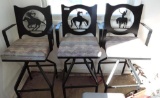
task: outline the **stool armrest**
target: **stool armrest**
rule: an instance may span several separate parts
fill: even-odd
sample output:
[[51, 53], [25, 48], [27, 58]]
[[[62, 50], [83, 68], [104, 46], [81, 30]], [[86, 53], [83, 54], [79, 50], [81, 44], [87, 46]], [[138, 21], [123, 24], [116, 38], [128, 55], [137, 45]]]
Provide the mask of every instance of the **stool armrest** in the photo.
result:
[[10, 45], [9, 40], [8, 42], [8, 38], [6, 32], [6, 31], [10, 29], [17, 24], [13, 24], [9, 26], [2, 30], [2, 33], [7, 47], [11, 46]]
[[146, 46], [148, 46], [148, 42], [149, 43], [152, 32], [152, 29], [145, 24], [141, 22], [140, 24], [142, 25], [149, 30], [145, 43]]

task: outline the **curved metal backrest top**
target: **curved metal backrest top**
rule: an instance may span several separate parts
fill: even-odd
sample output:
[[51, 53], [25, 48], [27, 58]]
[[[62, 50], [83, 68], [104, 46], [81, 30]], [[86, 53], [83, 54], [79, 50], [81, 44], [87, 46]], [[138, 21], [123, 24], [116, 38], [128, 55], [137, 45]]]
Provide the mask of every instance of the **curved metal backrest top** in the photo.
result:
[[16, 6], [14, 6], [15, 13], [17, 25], [19, 37], [21, 38], [23, 35], [27, 35], [35, 37], [40, 37], [46, 35], [47, 35], [49, 29], [52, 25], [52, 17], [50, 9], [50, 6], [48, 6], [45, 8], [44, 8], [37, 6], [29, 6], [21, 8]]
[[[121, 4], [113, 6], [107, 3], [106, 6], [105, 19], [104, 24], [104, 28], [106, 28], [107, 32], [109, 32], [119, 35], [121, 35], [129, 33], [134, 33], [132, 34], [137, 35], [139, 27], [139, 25], [141, 17], [143, 6], [143, 4], [142, 4], [138, 6], [134, 6], [126, 4]], [[117, 14], [120, 14], [119, 17]], [[115, 16], [117, 15], [117, 17]], [[128, 26], [129, 25], [131, 26]]]
[[[76, 5], [68, 7], [68, 6], [63, 5], [61, 6], [62, 8], [62, 22], [63, 36], [65, 36], [65, 34], [70, 33], [76, 35], [83, 35], [88, 33], [92, 33], [95, 37], [96, 35], [96, 28], [97, 12], [97, 5], [95, 5], [91, 7], [90, 7], [83, 5]], [[75, 15], [72, 15], [75, 17], [71, 17], [72, 12], [75, 12]], [[82, 11], [84, 10], [85, 12]]]

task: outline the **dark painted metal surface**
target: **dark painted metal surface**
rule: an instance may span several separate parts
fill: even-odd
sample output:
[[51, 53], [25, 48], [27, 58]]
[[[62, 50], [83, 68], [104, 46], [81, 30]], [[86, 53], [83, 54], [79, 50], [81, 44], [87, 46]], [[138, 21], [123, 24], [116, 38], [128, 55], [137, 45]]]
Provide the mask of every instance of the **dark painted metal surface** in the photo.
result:
[[[13, 24], [9, 26], [3, 30], [2, 31], [4, 39], [6, 43], [6, 46], [9, 47], [10, 45], [7, 35], [7, 31], [17, 24], [17, 26], [19, 38], [22, 38], [23, 35], [28, 35], [34, 37], [41, 37], [47, 35], [48, 37], [49, 48], [49, 52], [45, 60], [40, 61], [34, 60], [14, 60], [16, 61], [10, 60], [3, 60], [1, 61], [8, 62], [24, 62], [24, 64], [16, 82], [14, 89], [16, 93], [18, 98], [21, 98], [20, 93], [21, 92], [25, 92], [42, 91], [50, 91], [51, 93], [51, 97], [54, 98], [53, 85], [54, 87], [54, 81], [57, 76], [57, 70], [56, 63], [48, 59], [47, 59], [50, 53], [53, 49], [53, 42], [54, 44], [53, 33], [54, 26], [52, 23], [52, 17], [50, 9], [50, 6], [46, 7], [47, 8], [43, 8], [36, 6], [29, 6], [21, 8], [16, 6], [14, 6], [15, 13], [16, 19], [16, 24]], [[49, 88], [35, 89], [29, 89], [25, 90], [21, 89], [22, 90], [18, 89], [19, 85], [20, 84], [26, 70], [28, 71], [30, 79], [32, 79], [31, 73], [29, 67], [38, 67]], [[44, 71], [43, 71], [42, 67], [53, 67], [54, 71], [53, 74], [53, 79], [51, 83], [50, 82], [46, 76]], [[35, 11], [38, 11], [43, 14], [43, 15], [45, 19], [45, 23], [39, 19], [39, 18]], [[46, 61], [50, 63], [51, 64], [40, 65], [39, 62], [44, 62]], [[28, 22], [28, 28], [27, 30], [23, 23], [25, 21], [27, 24]], [[40, 29], [42, 24], [45, 26], [45, 29], [41, 31]], [[36, 62], [36, 65], [34, 65], [30, 66], [29, 63], [30, 62]], [[36, 31], [41, 32], [39, 33], [33, 33]]]
[[[130, 33], [133, 33], [137, 38], [139, 27], [140, 23], [141, 24], [146, 28], [148, 29], [148, 35], [146, 39], [145, 44], [147, 46], [149, 42], [152, 33], [152, 29], [145, 24], [140, 22], [143, 6], [143, 4], [142, 4], [138, 6], [134, 6], [126, 4], [121, 4], [113, 6], [107, 3], [106, 6], [106, 11], [104, 21], [104, 23], [99, 24], [99, 31], [100, 33], [103, 32], [103, 34], [100, 34], [100, 41], [100, 45], [105, 51], [105, 45], [106, 41], [105, 38], [107, 34], [108, 33], [112, 33], [118, 35], [122, 35]], [[101, 72], [100, 73], [102, 77], [102, 79], [104, 83], [105, 88], [104, 92], [107, 92], [108, 87], [109, 88], [126, 87], [136, 86], [138, 91], [141, 84], [138, 78], [138, 77], [135, 72], [131, 62], [126, 62], [131, 60], [127, 59], [123, 62], [119, 62], [121, 63], [124, 63], [124, 67], [123, 67], [121, 75], [122, 73], [123, 75], [126, 64], [130, 69], [131, 73], [133, 73], [138, 84], [132, 85], [125, 85], [113, 86], [107, 85], [105, 79], [104, 81], [103, 73], [101, 68], [101, 64], [105, 64], [114, 63], [116, 62], [108, 62], [104, 61], [107, 60], [107, 57], [101, 59], [98, 64], [98, 68], [97, 73]], [[118, 31], [113, 27], [112, 26], [110, 21], [111, 21], [112, 14], [116, 11], [117, 9], [119, 14], [120, 12], [121, 14], [122, 15], [117, 18], [115, 18], [116, 24], [117, 24], [119, 29], [127, 29], [123, 31]], [[128, 12], [129, 14], [128, 10], [129, 11], [134, 14], [133, 15], [134, 19], [133, 20], [133, 24], [128, 28], [126, 28], [126, 26], [128, 23], [129, 19], [126, 16]], [[127, 10], [121, 11], [120, 11], [120, 8], [124, 8]]]
[[[92, 32], [93, 36], [96, 36], [96, 29], [97, 11], [97, 5], [96, 5], [89, 7], [84, 5], [80, 5], [68, 6], [63, 5], [61, 6], [62, 10], [62, 23], [57, 24], [55, 32], [56, 32], [56, 37], [57, 47], [59, 47], [60, 43], [60, 37], [66, 37], [64, 36], [68, 33], [70, 33], [74, 35], [84, 35]], [[98, 82], [96, 76], [96, 74], [93, 62], [91, 59], [95, 57], [76, 57], [68, 58], [64, 57], [63, 59], [67, 59], [66, 60], [64, 63], [63, 78], [63, 82], [62, 86], [64, 98], [66, 98], [66, 89], [69, 88], [78, 88], [91, 87], [95, 87], [95, 90], [97, 93], [98, 89]], [[96, 83], [93, 85], [66, 85], [66, 83], [68, 79], [72, 69], [75, 64], [85, 64], [91, 75], [93, 79], [92, 80]], [[69, 20], [70, 15], [75, 9], [76, 11], [76, 12], [75, 16], [71, 16], [71, 17]], [[81, 9], [86, 11], [86, 16], [84, 15], [82, 15], [82, 13], [85, 14], [81, 11], [78, 11], [78, 9]], [[62, 36], [60, 36], [59, 31], [59, 30], [62, 25]], [[81, 59], [85, 62], [76, 62], [77, 59]], [[88, 28], [83, 27], [84, 24]], [[71, 63], [68, 62], [71, 61]], [[89, 18], [86, 18], [87, 17]], [[70, 66], [67, 66], [68, 65]]]

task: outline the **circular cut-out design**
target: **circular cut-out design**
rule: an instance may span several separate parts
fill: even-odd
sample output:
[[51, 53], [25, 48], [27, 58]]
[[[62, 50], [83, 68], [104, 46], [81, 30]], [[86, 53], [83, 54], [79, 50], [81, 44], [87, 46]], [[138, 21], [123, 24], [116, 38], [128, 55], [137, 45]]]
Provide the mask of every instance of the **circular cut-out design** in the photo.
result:
[[24, 14], [23, 18], [22, 22], [23, 20], [23, 24], [26, 29], [27, 30], [33, 33], [38, 34], [45, 30], [46, 26], [46, 20], [44, 16], [40, 11], [34, 10], [30, 10], [28, 11]]
[[116, 31], [122, 32], [125, 31], [130, 28], [133, 24], [134, 20], [134, 16], [132, 12], [133, 11], [128, 10], [130, 9], [125, 8], [121, 7], [123, 8], [116, 9], [112, 14], [110, 21], [111, 27]]
[[87, 11], [83, 9], [79, 8], [77, 9], [76, 9], [72, 11], [71, 12], [69, 15], [68, 19], [68, 23], [71, 29], [72, 29], [77, 32], [82, 32], [89, 28], [89, 27], [91, 23], [91, 18]]

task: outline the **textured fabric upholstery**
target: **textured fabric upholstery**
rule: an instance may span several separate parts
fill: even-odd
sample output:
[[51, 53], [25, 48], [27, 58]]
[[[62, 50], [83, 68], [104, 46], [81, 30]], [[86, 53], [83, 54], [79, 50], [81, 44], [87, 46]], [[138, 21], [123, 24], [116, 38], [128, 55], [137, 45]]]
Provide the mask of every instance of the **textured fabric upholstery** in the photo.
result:
[[98, 42], [96, 38], [92, 36], [70, 36], [68, 37], [64, 37], [62, 40], [58, 50], [58, 57], [99, 57], [101, 56], [101, 52]]
[[137, 59], [150, 59], [150, 54], [148, 49], [146, 45], [145, 47], [145, 44], [138, 38], [130, 36], [107, 36], [106, 39], [106, 45], [105, 43], [106, 53], [108, 58], [119, 58], [126, 59], [124, 58]]
[[6, 49], [1, 56], [2, 58], [2, 60], [45, 60], [49, 52], [49, 48], [48, 39], [46, 38], [25, 38], [23, 39], [19, 39], [12, 44], [11, 45], [11, 46]]

